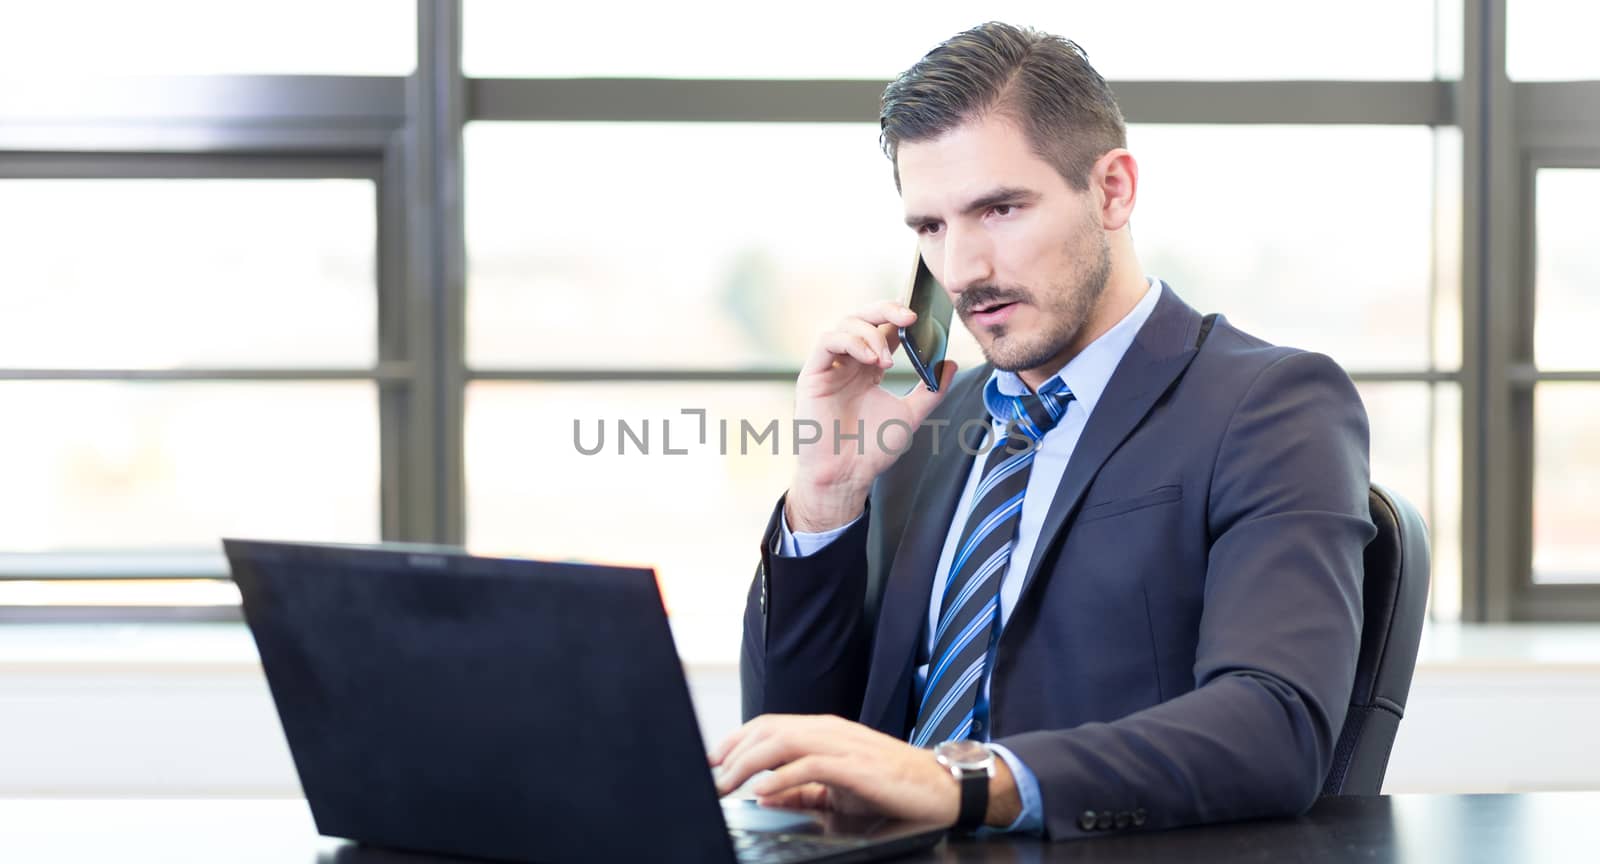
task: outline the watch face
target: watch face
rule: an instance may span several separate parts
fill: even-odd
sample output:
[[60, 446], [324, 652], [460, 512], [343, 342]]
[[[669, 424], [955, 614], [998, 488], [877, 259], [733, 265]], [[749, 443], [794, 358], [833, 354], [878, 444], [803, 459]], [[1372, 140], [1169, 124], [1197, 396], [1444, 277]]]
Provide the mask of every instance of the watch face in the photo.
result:
[[954, 766], [964, 768], [981, 768], [993, 758], [992, 753], [982, 743], [971, 740], [959, 740], [941, 743], [935, 749], [935, 753], [947, 763]]

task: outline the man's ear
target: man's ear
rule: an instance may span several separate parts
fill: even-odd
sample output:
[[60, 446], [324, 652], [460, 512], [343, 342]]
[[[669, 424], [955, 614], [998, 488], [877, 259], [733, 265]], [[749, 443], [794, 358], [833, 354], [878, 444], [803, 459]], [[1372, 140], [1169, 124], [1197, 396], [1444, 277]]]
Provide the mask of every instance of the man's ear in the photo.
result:
[[1106, 231], [1116, 231], [1124, 227], [1130, 219], [1135, 206], [1138, 181], [1138, 165], [1131, 153], [1123, 148], [1115, 148], [1102, 155], [1096, 162], [1091, 172], [1091, 181], [1098, 194], [1102, 225]]

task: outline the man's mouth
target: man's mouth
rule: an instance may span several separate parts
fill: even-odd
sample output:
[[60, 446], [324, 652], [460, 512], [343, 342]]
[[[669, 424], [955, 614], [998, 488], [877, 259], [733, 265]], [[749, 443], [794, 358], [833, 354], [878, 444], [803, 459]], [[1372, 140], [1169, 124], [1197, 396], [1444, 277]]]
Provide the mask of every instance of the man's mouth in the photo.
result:
[[975, 304], [969, 311], [967, 318], [969, 322], [982, 326], [991, 326], [1003, 323], [1018, 304], [1018, 301], [1007, 300]]

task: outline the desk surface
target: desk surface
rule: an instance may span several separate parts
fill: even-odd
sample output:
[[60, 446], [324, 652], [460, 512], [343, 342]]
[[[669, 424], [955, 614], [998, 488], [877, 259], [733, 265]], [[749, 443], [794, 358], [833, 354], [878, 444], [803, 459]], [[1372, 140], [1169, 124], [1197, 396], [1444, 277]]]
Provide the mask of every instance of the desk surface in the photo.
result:
[[[1511, 795], [1413, 796], [1323, 799], [1307, 817], [1098, 838], [1052, 844], [1018, 839], [948, 842], [923, 855], [899, 859], [906, 862], [1351, 862], [1600, 862], [1600, 791]], [[375, 852], [317, 836], [303, 800], [118, 800], [0, 799], [0, 862], [223, 862], [247, 864], [415, 864], [449, 859]]]

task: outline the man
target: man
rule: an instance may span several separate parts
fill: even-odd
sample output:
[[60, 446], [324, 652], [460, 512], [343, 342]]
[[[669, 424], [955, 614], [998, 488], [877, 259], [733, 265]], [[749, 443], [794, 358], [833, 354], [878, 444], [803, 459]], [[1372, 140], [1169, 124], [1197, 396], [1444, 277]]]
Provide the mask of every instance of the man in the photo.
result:
[[[797, 382], [797, 416], [863, 439], [828, 438], [801, 452], [792, 485], [772, 516], [745, 616], [741, 680], [747, 724], [708, 754], [724, 794], [769, 768], [751, 787], [765, 804], [857, 810], [1065, 838], [1108, 829], [1150, 828], [1301, 812], [1312, 804], [1329, 769], [1350, 694], [1360, 641], [1362, 549], [1370, 539], [1366, 416], [1349, 378], [1327, 357], [1264, 344], [1221, 320], [1207, 321], [1139, 267], [1129, 229], [1139, 177], [1112, 94], [1075, 44], [1037, 32], [991, 23], [963, 33], [929, 53], [885, 91], [882, 135], [920, 251], [990, 362], [961, 376], [944, 367], [938, 394], [919, 387], [899, 398], [878, 387], [911, 310], [890, 301], [863, 310], [821, 335]], [[988, 453], [964, 437], [975, 427], [994, 431]]]

